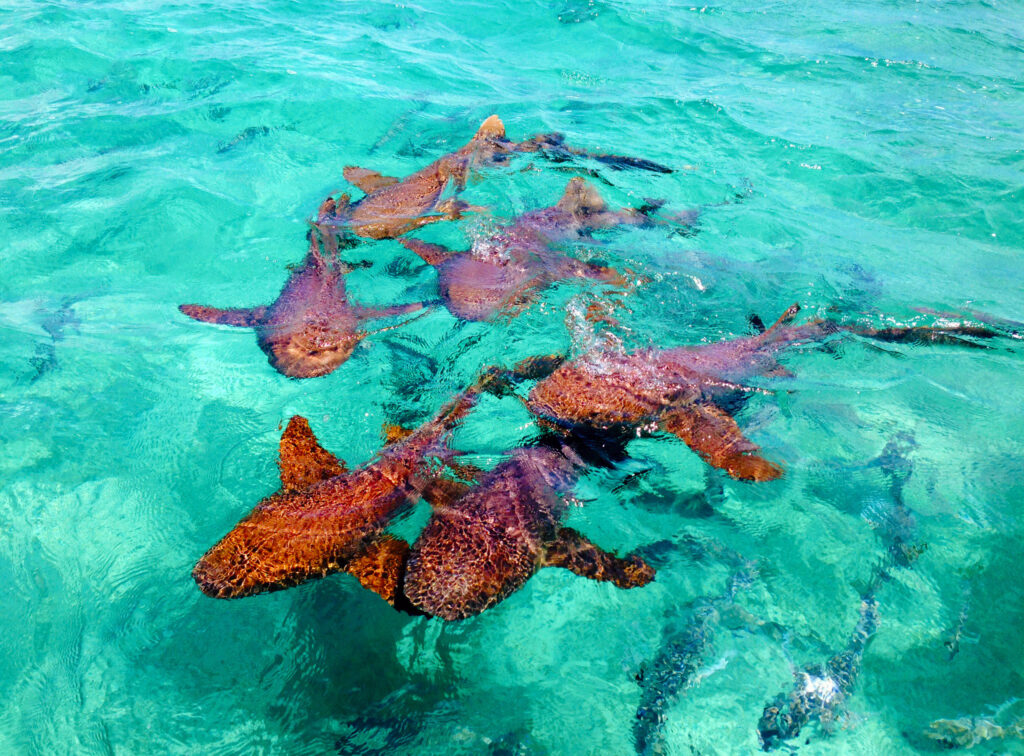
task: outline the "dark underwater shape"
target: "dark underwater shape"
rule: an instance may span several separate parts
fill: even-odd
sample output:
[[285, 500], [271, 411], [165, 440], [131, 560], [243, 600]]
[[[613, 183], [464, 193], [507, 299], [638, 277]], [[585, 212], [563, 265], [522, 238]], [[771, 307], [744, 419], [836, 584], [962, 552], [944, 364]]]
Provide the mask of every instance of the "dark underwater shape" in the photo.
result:
[[647, 215], [650, 208], [611, 211], [593, 185], [578, 177], [570, 180], [562, 197], [556, 205], [527, 212], [470, 251], [451, 251], [441, 246], [404, 238], [401, 243], [437, 269], [440, 290], [444, 302], [453, 315], [467, 320], [482, 321], [502, 315], [514, 316], [527, 307], [545, 287], [559, 280], [574, 278], [585, 278], [622, 286], [628, 285], [627, 278], [612, 268], [584, 262], [552, 249], [551, 245], [578, 237], [591, 231], [621, 225], [653, 225], [657, 222]]
[[601, 549], [575, 530], [558, 526], [566, 507], [559, 494], [570, 490], [580, 472], [581, 462], [558, 450], [541, 446], [518, 449], [472, 486], [454, 484], [427, 494], [435, 504], [432, 516], [411, 549], [404, 584], [405, 597], [422, 612], [448, 620], [462, 619], [485, 611], [522, 587], [537, 570], [545, 566], [562, 567], [586, 578], [611, 582], [622, 589], [645, 585], [654, 578], [654, 570], [636, 555], [620, 558]]
[[786, 377], [792, 374], [776, 361], [776, 355], [789, 346], [820, 341], [837, 332], [851, 332], [881, 341], [979, 346], [963, 337], [988, 338], [999, 334], [986, 328], [968, 327], [871, 329], [818, 320], [795, 326], [790, 324], [800, 308], [793, 304], [773, 327], [757, 335], [698, 346], [669, 349], [644, 349], [627, 353], [591, 353], [563, 365], [531, 390], [526, 406], [546, 424], [566, 431], [581, 426], [624, 435], [662, 431], [675, 435], [710, 464], [741, 480], [766, 481], [782, 476], [782, 467], [758, 455], [759, 448], [744, 436], [734, 418], [723, 408], [729, 399], [752, 390], [741, 382], [755, 376]]
[[404, 544], [383, 535], [383, 530], [398, 511], [419, 498], [424, 488], [441, 472], [435, 458], [451, 458], [443, 437], [458, 424], [474, 405], [480, 388], [478, 383], [448, 403], [434, 418], [399, 440], [391, 442], [370, 462], [349, 473], [339, 460], [320, 446], [304, 417], [292, 417], [280, 441], [281, 490], [265, 499], [199, 560], [192, 574], [203, 593], [218, 598], [235, 598], [287, 588], [346, 569], [394, 604], [396, 593], [386, 587], [397, 579], [392, 572], [402, 560]]
[[353, 268], [338, 259], [333, 244], [328, 244], [331, 254], [326, 255], [321, 252], [315, 232], [311, 232], [309, 251], [302, 264], [293, 270], [275, 302], [268, 306], [224, 309], [194, 304], [181, 305], [179, 309], [184, 314], [198, 321], [255, 329], [260, 349], [267, 354], [270, 364], [281, 373], [291, 378], [307, 378], [327, 375], [347, 360], [359, 343], [372, 333], [360, 329], [365, 320], [402, 314], [422, 309], [424, 303], [414, 303], [379, 309], [361, 307], [350, 302], [346, 292], [345, 277]]
[[682, 625], [670, 624], [665, 630], [656, 656], [636, 678], [642, 692], [633, 727], [634, 745], [638, 755], [665, 753], [664, 732], [667, 709], [672, 706], [687, 687], [692, 684], [714, 650], [714, 641], [723, 609], [734, 602], [737, 593], [751, 583], [752, 573], [749, 567], [734, 574], [726, 591], [720, 595], [701, 598], [694, 602], [688, 621]]
[[[356, 235], [375, 239], [394, 238], [417, 228], [440, 221], [460, 219], [462, 213], [478, 209], [452, 198], [441, 200], [441, 196], [450, 185], [457, 192], [464, 188], [473, 168], [505, 164], [514, 153], [554, 151], [564, 155], [588, 156], [587, 152], [563, 146], [560, 134], [540, 135], [519, 143], [507, 140], [504, 125], [497, 115], [492, 115], [484, 121], [472, 139], [461, 148], [440, 158], [426, 167], [402, 179], [367, 169], [348, 165], [343, 172], [345, 180], [357, 186], [366, 196], [353, 203], [345, 193], [336, 200], [329, 197], [321, 206], [318, 216], [318, 223], [349, 230]], [[629, 167], [666, 172], [671, 170], [649, 161], [618, 156], [594, 156], [597, 160], [603, 160], [616, 168]]]
[[879, 535], [887, 554], [886, 560], [875, 568], [870, 583], [861, 598], [859, 621], [845, 649], [834, 655], [823, 664], [811, 665], [795, 672], [796, 683], [788, 696], [781, 694], [765, 707], [758, 725], [758, 734], [763, 750], [768, 751], [782, 745], [783, 741], [796, 738], [804, 727], [817, 719], [828, 732], [844, 707], [858, 676], [863, 653], [878, 627], [879, 618], [875, 593], [889, 578], [892, 569], [910, 569], [928, 545], [917, 540], [916, 518], [904, 501], [903, 490], [914, 470], [908, 454], [917, 444], [909, 434], [899, 433], [892, 438], [871, 465], [877, 465], [889, 480], [889, 497], [872, 504], [863, 514]]
[[809, 666], [797, 672], [795, 686], [788, 696], [782, 695], [765, 707], [758, 725], [758, 734], [763, 750], [768, 751], [780, 746], [784, 741], [798, 736], [802, 728], [816, 719], [826, 728], [830, 728], [853, 688], [860, 670], [861, 660], [868, 643], [878, 628], [877, 603], [871, 595], [865, 595], [861, 600], [859, 620], [846, 647], [823, 664]]

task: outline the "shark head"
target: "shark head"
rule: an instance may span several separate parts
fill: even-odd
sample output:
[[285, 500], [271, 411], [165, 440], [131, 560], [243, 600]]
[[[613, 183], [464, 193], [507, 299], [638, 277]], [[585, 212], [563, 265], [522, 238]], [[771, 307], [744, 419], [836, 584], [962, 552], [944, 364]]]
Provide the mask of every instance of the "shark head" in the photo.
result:
[[291, 326], [287, 324], [261, 328], [258, 334], [259, 344], [273, 367], [286, 376], [299, 379], [323, 376], [329, 374], [348, 359], [366, 334], [329, 322], [301, 322]]

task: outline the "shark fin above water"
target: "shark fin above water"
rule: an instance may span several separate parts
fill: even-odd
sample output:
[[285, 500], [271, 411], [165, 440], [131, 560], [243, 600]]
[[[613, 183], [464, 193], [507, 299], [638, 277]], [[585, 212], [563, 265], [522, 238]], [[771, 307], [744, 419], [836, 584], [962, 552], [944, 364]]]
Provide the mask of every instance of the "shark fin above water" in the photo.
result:
[[382, 189], [400, 182], [399, 178], [384, 175], [376, 171], [355, 166], [346, 166], [343, 170], [344, 179], [357, 187], [366, 194], [371, 194]]
[[573, 214], [583, 216], [607, 210], [607, 205], [594, 186], [581, 178], [577, 177], [570, 180], [562, 197], [556, 205], [559, 209]]
[[253, 328], [261, 324], [268, 310], [267, 306], [261, 306], [249, 308], [221, 308], [192, 304], [179, 305], [179, 311], [193, 319], [202, 322], [240, 327]]
[[483, 122], [472, 139], [484, 139], [505, 138], [506, 134], [504, 125], [500, 118], [496, 114], [490, 116]]
[[283, 491], [293, 491], [306, 488], [315, 483], [341, 474], [347, 471], [346, 465], [320, 445], [308, 422], [304, 417], [296, 415], [292, 417], [281, 438], [280, 444], [279, 461], [280, 474]]
[[696, 403], [675, 408], [663, 416], [660, 423], [662, 429], [676, 436], [714, 467], [725, 470], [731, 476], [742, 480], [765, 481], [776, 479], [782, 475], [782, 469], [777, 465], [755, 454], [760, 448], [745, 437], [734, 419], [725, 411], [710, 403]]
[[413, 433], [414, 429], [406, 427], [402, 425], [393, 423], [385, 423], [382, 427], [382, 433], [385, 445], [391, 444], [403, 440]]

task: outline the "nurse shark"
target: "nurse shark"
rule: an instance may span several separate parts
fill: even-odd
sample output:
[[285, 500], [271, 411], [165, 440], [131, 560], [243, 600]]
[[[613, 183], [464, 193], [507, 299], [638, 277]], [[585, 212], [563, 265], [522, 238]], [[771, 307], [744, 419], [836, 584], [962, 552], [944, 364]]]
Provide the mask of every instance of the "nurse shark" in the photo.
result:
[[456, 484], [446, 492], [435, 492], [433, 514], [411, 548], [402, 589], [410, 603], [426, 614], [456, 621], [483, 612], [522, 587], [536, 571], [544, 567], [562, 567], [589, 579], [610, 582], [620, 588], [642, 587], [654, 578], [654, 570], [636, 554], [621, 558], [598, 547], [576, 530], [559, 526], [566, 509], [562, 496], [570, 491], [584, 464], [568, 447], [554, 448], [543, 446], [517, 448], [507, 459], [482, 476], [474, 485]]
[[657, 205], [649, 204], [637, 209], [610, 210], [592, 184], [578, 177], [570, 180], [562, 197], [556, 205], [527, 212], [469, 251], [451, 251], [442, 246], [413, 239], [404, 239], [400, 242], [437, 270], [442, 299], [453, 315], [466, 320], [481, 321], [519, 314], [546, 287], [559, 280], [578, 278], [600, 281], [619, 286], [629, 284], [626, 276], [611, 268], [581, 261], [551, 248], [553, 244], [577, 238], [592, 231], [620, 225], [649, 226], [658, 223], [648, 215]]
[[879, 626], [878, 606], [875, 596], [881, 586], [891, 579], [891, 571], [895, 569], [909, 570], [928, 546], [919, 540], [916, 518], [905, 502], [903, 491], [914, 470], [908, 455], [916, 446], [913, 437], [905, 433], [895, 435], [871, 465], [878, 466], [889, 481], [889, 497], [871, 502], [862, 514], [877, 532], [886, 550], [886, 560], [874, 569], [869, 585], [860, 598], [859, 619], [845, 647], [823, 663], [809, 665], [794, 671], [795, 683], [790, 693], [777, 695], [764, 709], [756, 728], [763, 751], [770, 751], [797, 737], [806, 726], [817, 720], [828, 733], [843, 712], [858, 678], [864, 653]]
[[343, 171], [344, 179], [359, 188], [366, 196], [354, 202], [344, 193], [337, 199], [328, 196], [318, 211], [318, 222], [371, 239], [393, 238], [431, 223], [462, 218], [462, 212], [480, 210], [452, 197], [441, 199], [448, 188], [457, 192], [464, 188], [472, 169], [506, 163], [516, 153], [539, 153], [549, 157], [568, 159], [576, 156], [591, 157], [615, 168], [630, 167], [660, 172], [672, 172], [669, 168], [646, 160], [613, 155], [591, 155], [585, 151], [565, 146], [559, 134], [540, 135], [518, 143], [507, 139], [504, 125], [496, 114], [484, 121], [472, 139], [461, 148], [445, 155], [424, 168], [402, 179], [355, 166], [346, 166]]
[[333, 238], [325, 237], [328, 255], [321, 251], [315, 231], [310, 231], [309, 250], [303, 262], [293, 270], [278, 297], [271, 305], [226, 309], [194, 304], [180, 305], [179, 310], [190, 318], [209, 323], [254, 329], [261, 349], [267, 354], [270, 364], [281, 373], [291, 378], [307, 378], [327, 375], [347, 360], [361, 341], [376, 332], [363, 330], [362, 325], [372, 319], [403, 314], [423, 309], [425, 305], [420, 302], [383, 308], [362, 307], [351, 302], [346, 291], [345, 276], [355, 268], [339, 259]]
[[393, 578], [386, 572], [395, 563], [391, 556], [401, 544], [383, 533], [396, 513], [417, 500], [442, 467], [437, 460], [453, 462], [453, 454], [445, 446], [446, 435], [469, 413], [488, 378], [487, 372], [475, 384], [445, 405], [436, 416], [415, 430], [385, 446], [372, 460], [353, 471], [320, 445], [305, 418], [293, 416], [282, 436], [279, 451], [281, 489], [263, 500], [200, 559], [191, 574], [204, 594], [217, 598], [235, 598], [288, 588], [347, 569], [373, 590]]
[[661, 431], [677, 436], [709, 464], [740, 480], [765, 481], [781, 477], [782, 467], [758, 455], [759, 448], [747, 438], [725, 406], [737, 397], [755, 390], [742, 382], [756, 376], [788, 377], [793, 375], [776, 360], [778, 353], [795, 345], [818, 342], [837, 332], [850, 332], [880, 341], [980, 346], [964, 337], [988, 338], [998, 334], [990, 329], [971, 326], [889, 328], [878, 329], [844, 325], [825, 320], [815, 320], [802, 325], [791, 324], [800, 307], [793, 304], [770, 329], [751, 337], [742, 337], [699, 346], [664, 349], [651, 348], [628, 352], [593, 351], [562, 365], [532, 388], [525, 405], [546, 425], [571, 433], [580, 427], [624, 437]]

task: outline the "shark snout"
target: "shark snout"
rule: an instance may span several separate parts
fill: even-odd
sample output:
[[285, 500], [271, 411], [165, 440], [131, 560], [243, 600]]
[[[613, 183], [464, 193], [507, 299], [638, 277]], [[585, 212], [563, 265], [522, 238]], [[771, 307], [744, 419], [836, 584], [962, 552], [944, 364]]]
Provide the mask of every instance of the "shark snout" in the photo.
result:
[[248, 595], [238, 582], [238, 577], [244, 573], [248, 554], [238, 552], [232, 560], [219, 543], [198, 561], [192, 572], [192, 577], [202, 592], [212, 598], [233, 598]]
[[359, 341], [357, 335], [332, 341], [297, 339], [275, 340], [261, 345], [268, 357], [269, 362], [276, 370], [289, 377], [298, 379], [320, 377], [328, 374], [348, 360]]

